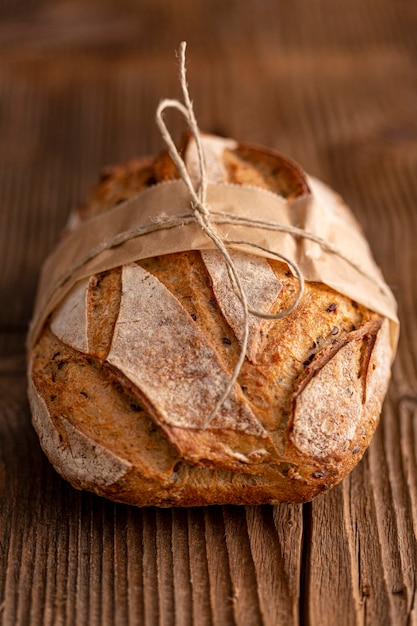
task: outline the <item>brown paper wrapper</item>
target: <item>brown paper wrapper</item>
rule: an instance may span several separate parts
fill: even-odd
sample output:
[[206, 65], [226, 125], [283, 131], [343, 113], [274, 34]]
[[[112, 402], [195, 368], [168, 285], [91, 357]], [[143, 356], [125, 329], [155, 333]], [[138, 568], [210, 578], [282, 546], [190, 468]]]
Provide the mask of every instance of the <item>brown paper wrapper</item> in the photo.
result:
[[[208, 184], [207, 201], [213, 223], [224, 242], [245, 241], [246, 245], [229, 245], [256, 255], [273, 258], [275, 252], [283, 255], [298, 266], [307, 281], [321, 282], [372, 310], [388, 318], [391, 323], [391, 340], [394, 355], [397, 343], [399, 330], [395, 300], [373, 259], [368, 244], [350, 211], [338, 196], [321, 182], [310, 177], [308, 181], [311, 193], [292, 201], [287, 201], [278, 195], [258, 188], [226, 184]], [[79, 280], [100, 272], [146, 258], [189, 250], [201, 250], [213, 248], [213, 244], [196, 223], [192, 214], [189, 194], [182, 180], [175, 180], [151, 187], [135, 198], [83, 223], [60, 243], [48, 258], [43, 267], [28, 340], [30, 347], [34, 344], [47, 318]], [[318, 236], [337, 248], [341, 256], [308, 239], [309, 234]], [[305, 236], [274, 230], [274, 226], [303, 229]], [[250, 243], [262, 246], [266, 251], [252, 247]], [[352, 260], [353, 265], [346, 261], [343, 256]]]

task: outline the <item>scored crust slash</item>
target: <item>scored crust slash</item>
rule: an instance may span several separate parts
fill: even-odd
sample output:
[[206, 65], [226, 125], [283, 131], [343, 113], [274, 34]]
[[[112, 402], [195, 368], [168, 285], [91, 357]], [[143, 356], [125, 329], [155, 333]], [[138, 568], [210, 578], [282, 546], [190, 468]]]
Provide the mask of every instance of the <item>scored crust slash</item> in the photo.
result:
[[[320, 182], [306, 175], [300, 166], [275, 151], [199, 133], [185, 82], [185, 46], [181, 50], [181, 81], [185, 102], [164, 101], [158, 109], [158, 123], [169, 150], [155, 157], [139, 159], [106, 170], [86, 203], [72, 214], [62, 240], [44, 265], [29, 338], [29, 394], [34, 424], [44, 450], [58, 472], [73, 485], [115, 500], [140, 506], [189, 506], [213, 504], [253, 504], [307, 501], [330, 488], [348, 474], [366, 451], [376, 428], [389, 381], [398, 335], [395, 301], [376, 266], [359, 226], [340, 198]], [[163, 111], [174, 104], [186, 118], [190, 131], [177, 151], [163, 122]]]

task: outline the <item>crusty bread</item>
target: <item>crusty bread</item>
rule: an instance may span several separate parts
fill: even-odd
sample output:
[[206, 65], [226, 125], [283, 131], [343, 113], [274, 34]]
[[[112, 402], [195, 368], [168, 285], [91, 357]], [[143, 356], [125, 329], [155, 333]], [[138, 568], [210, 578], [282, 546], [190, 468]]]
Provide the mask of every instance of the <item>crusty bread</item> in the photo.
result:
[[[307, 282], [301, 302], [291, 314], [277, 321], [254, 320], [250, 328], [248, 353], [232, 395], [206, 429], [201, 427], [206, 407], [233, 370], [240, 351], [239, 320], [233, 297], [224, 286], [216, 252], [191, 251], [150, 258], [91, 277], [60, 307], [74, 307], [74, 302], [88, 322], [84, 337], [76, 320], [68, 325], [66, 315], [52, 314], [32, 350], [29, 389], [34, 424], [44, 450], [57, 470], [77, 488], [90, 490], [113, 500], [137, 505], [188, 506], [211, 504], [251, 504], [308, 501], [333, 486], [351, 471], [367, 449], [376, 427], [389, 379], [392, 354], [387, 320], [323, 284]], [[237, 145], [221, 152], [223, 177], [226, 182], [257, 186], [293, 199], [308, 192], [308, 184], [301, 168], [277, 153], [253, 146]], [[78, 212], [71, 226], [109, 209], [155, 183], [179, 177], [171, 159], [165, 153], [154, 159], [143, 159], [106, 170], [87, 203]], [[263, 259], [255, 260], [244, 254], [237, 257], [259, 288], [254, 296], [274, 313], [289, 307], [297, 292], [298, 282], [283, 262]], [[192, 396], [183, 396], [191, 379]]]

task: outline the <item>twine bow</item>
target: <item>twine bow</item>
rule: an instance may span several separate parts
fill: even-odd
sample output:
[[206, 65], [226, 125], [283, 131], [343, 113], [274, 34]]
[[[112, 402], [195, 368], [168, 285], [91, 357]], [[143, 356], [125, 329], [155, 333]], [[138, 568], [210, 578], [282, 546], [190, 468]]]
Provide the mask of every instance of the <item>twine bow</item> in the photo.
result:
[[[249, 332], [249, 314], [265, 319], [279, 319], [284, 317], [296, 308], [302, 296], [304, 288], [304, 278], [296, 264], [279, 253], [273, 253], [276, 257], [289, 265], [297, 277], [299, 286], [297, 296], [289, 308], [276, 314], [267, 314], [250, 308], [247, 298], [233, 260], [223, 240], [212, 222], [209, 207], [206, 201], [206, 195], [208, 182], [205, 158], [200, 131], [197, 123], [189, 93], [186, 77], [185, 57], [186, 43], [182, 42], [178, 53], [180, 64], [180, 82], [183, 96], [184, 104], [175, 99], [165, 99], [160, 102], [156, 114], [156, 121], [169, 153], [178, 170], [180, 176], [186, 186], [191, 198], [191, 208], [195, 219], [203, 231], [211, 240], [223, 256], [231, 283], [242, 304], [244, 330], [239, 358], [227, 386], [203, 424], [203, 430], [207, 427], [228, 398], [239, 375], [244, 361], [247, 348]], [[200, 186], [195, 189], [184, 161], [179, 153], [165, 122], [162, 115], [166, 109], [178, 109], [185, 119], [196, 143], [200, 176]], [[248, 241], [228, 241], [229, 245], [243, 245], [265, 249], [261, 246]]]

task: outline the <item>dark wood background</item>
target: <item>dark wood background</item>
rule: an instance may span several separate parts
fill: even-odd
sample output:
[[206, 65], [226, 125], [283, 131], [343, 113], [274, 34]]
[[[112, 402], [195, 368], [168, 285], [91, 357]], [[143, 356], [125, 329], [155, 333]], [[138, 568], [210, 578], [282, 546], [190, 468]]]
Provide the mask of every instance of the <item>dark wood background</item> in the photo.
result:
[[[0, 617], [2, 625], [22, 625], [271, 626], [416, 625], [417, 621], [416, 593], [417, 457], [417, 328], [417, 4], [415, 0], [60, 0], [0, 0], [0, 501]], [[161, 150], [162, 143], [153, 120], [159, 99], [179, 96], [175, 50], [184, 38], [188, 43], [188, 78], [201, 128], [281, 149], [338, 190], [352, 207], [399, 302], [402, 333], [392, 381], [379, 429], [367, 454], [348, 479], [326, 495], [304, 506], [222, 507], [159, 510], [124, 507], [75, 490], [58, 477], [42, 453], [32, 427], [26, 395], [24, 342], [40, 265], [57, 238], [71, 207], [80, 202], [93, 184], [101, 166]], [[178, 138], [183, 127], [174, 115], [171, 124]]]

